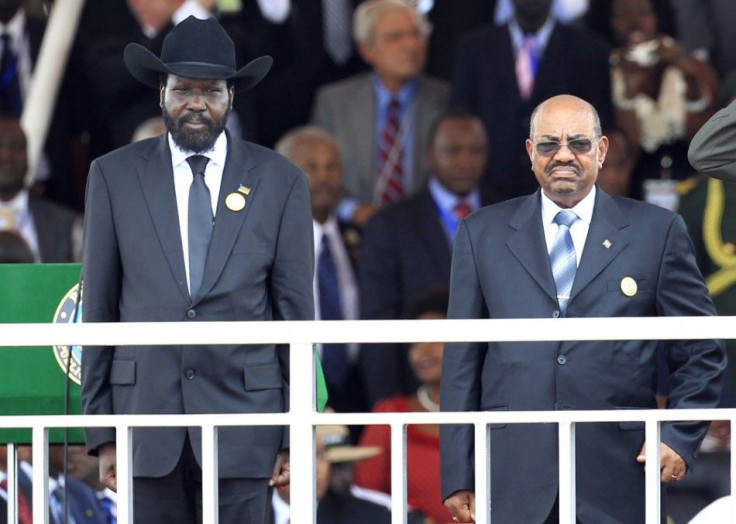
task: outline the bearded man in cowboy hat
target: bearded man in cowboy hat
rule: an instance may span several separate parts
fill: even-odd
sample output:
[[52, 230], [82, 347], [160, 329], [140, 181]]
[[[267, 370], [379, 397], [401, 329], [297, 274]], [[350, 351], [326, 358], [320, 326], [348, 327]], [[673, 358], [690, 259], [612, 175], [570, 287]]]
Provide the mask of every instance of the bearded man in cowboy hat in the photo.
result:
[[[224, 129], [236, 90], [250, 89], [264, 77], [271, 65], [271, 57], [261, 57], [237, 71], [233, 43], [215, 19], [201, 20], [190, 17], [173, 29], [165, 39], [160, 58], [134, 43], [124, 51], [126, 67], [136, 79], [159, 90], [160, 103], [168, 132], [163, 137], [144, 140], [109, 153], [92, 162], [87, 186], [84, 261], [84, 322], [303, 320], [313, 319], [313, 241], [308, 181], [303, 173], [278, 154], [250, 143], [233, 140]], [[251, 345], [115, 346], [85, 346], [83, 359], [82, 402], [86, 414], [135, 413], [256, 413], [289, 411], [289, 348], [276, 344]], [[133, 431], [133, 461], [135, 522], [198, 522], [201, 518], [201, 433], [195, 428], [138, 428]], [[220, 522], [265, 523], [272, 487], [289, 483], [288, 428], [276, 427], [220, 428], [218, 454]], [[105, 485], [115, 489], [115, 430], [94, 428], [86, 430], [87, 449], [100, 457], [100, 477]]]

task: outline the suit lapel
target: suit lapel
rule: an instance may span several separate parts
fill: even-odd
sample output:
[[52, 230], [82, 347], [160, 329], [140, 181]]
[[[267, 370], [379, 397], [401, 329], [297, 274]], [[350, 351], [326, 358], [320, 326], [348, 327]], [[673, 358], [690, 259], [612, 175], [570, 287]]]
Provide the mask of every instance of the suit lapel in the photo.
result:
[[438, 270], [440, 275], [450, 275], [451, 253], [450, 244], [448, 243], [446, 234], [439, 215], [438, 208], [428, 189], [424, 189], [420, 194], [421, 196], [419, 212], [411, 219], [415, 221], [416, 226], [415, 230], [420, 238], [417, 244], [427, 246], [429, 250], [432, 264]]
[[138, 173], [144, 196], [160, 243], [178, 287], [186, 299], [189, 300], [189, 294], [184, 263], [176, 198], [171, 161], [171, 156], [165, 134], [158, 142], [153, 153], [147, 160], [143, 168]]
[[508, 239], [507, 246], [523, 267], [538, 284], [556, 303], [557, 295], [546, 246], [546, 242], [542, 225], [541, 212], [541, 199], [539, 190], [526, 198], [510, 221], [509, 226], [516, 231]]
[[629, 243], [629, 236], [627, 235], [628, 221], [621, 211], [616, 202], [599, 188], [597, 188], [594, 212], [581, 259], [575, 278], [571, 292], [570, 301], [574, 299]]
[[424, 130], [429, 128], [437, 113], [437, 108], [443, 105], [436, 98], [431, 91], [427, 81], [420, 74], [418, 81], [414, 107], [410, 115], [414, 121], [409, 124], [413, 126], [412, 162], [414, 174], [411, 178], [412, 186], [411, 193], [415, 193], [419, 190], [426, 184], [426, 180], [422, 173], [425, 167], [426, 138]]
[[[259, 177], [250, 171], [255, 167], [256, 163], [244, 145], [234, 142], [228, 133], [228, 150], [218, 201], [214, 228], [204, 272], [203, 280], [198, 296], [193, 298], [194, 303], [209, 292], [219, 277], [230, 254], [242, 227], [244, 221], [252, 206], [251, 201], [255, 198]], [[227, 195], [238, 190], [241, 185], [251, 189], [249, 194], [245, 196], [246, 204], [242, 211], [232, 211], [226, 207], [225, 200]]]
[[559, 64], [565, 62], [568, 51], [565, 45], [564, 30], [559, 23], [555, 23], [554, 27], [551, 33], [544, 53], [540, 60], [538, 71], [536, 72], [533, 90], [531, 100], [535, 101], [535, 104], [544, 100], [555, 94], [562, 93], [569, 91], [569, 87], [570, 79], [559, 73]]
[[522, 102], [518, 83], [516, 75], [516, 60], [511, 33], [507, 23], [503, 29], [497, 33], [498, 37], [496, 43], [499, 51], [492, 54], [498, 62], [494, 67], [494, 77], [498, 70], [500, 78], [506, 80], [502, 83], [506, 86], [504, 89], [510, 97], [507, 103], [511, 106], [516, 107]]
[[351, 122], [350, 128], [353, 129], [352, 144], [364, 144], [355, 149], [357, 159], [356, 163], [360, 181], [361, 191], [367, 194], [373, 194], [375, 183], [375, 173], [374, 154], [376, 150], [374, 127], [376, 108], [370, 74], [365, 74], [362, 82], [358, 85], [353, 98], [344, 101], [345, 122]]

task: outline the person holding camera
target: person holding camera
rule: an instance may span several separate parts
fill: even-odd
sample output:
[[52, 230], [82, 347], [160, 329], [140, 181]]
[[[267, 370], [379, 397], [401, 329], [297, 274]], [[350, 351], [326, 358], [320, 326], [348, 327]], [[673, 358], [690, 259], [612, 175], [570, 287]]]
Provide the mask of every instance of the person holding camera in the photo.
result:
[[684, 179], [692, 173], [687, 160], [687, 145], [695, 133], [716, 109], [718, 84], [715, 73], [706, 61], [686, 52], [669, 33], [673, 13], [668, 1], [636, 0], [612, 0], [610, 16], [610, 33], [616, 47], [611, 56], [611, 70], [612, 88], [617, 124], [623, 128], [630, 142], [639, 151], [632, 183], [632, 196], [651, 199], [648, 191], [641, 195], [644, 179]]

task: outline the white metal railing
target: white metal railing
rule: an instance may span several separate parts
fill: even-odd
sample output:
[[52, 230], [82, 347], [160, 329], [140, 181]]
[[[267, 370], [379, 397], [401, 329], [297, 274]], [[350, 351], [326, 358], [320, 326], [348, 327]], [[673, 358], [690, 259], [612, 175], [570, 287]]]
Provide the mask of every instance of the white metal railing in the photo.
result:
[[[665, 317], [647, 318], [376, 321], [154, 323], [98, 324], [0, 324], [0, 340], [4, 346], [197, 344], [282, 343], [291, 344], [291, 412], [283, 414], [72, 416], [0, 416], [0, 428], [33, 428], [33, 503], [34, 523], [48, 522], [47, 448], [49, 427], [115, 427], [117, 431], [119, 522], [132, 522], [131, 439], [132, 427], [201, 426], [203, 431], [203, 511], [207, 522], [217, 522], [217, 451], [215, 447], [217, 428], [227, 426], [289, 425], [291, 429], [291, 515], [314, 515], [314, 426], [320, 424], [390, 424], [392, 443], [392, 524], [405, 523], [406, 496], [405, 479], [405, 429], [407, 424], [473, 424], [475, 428], [476, 491], [477, 523], [488, 523], [490, 472], [489, 423], [559, 423], [560, 522], [575, 523], [574, 434], [576, 422], [645, 421], [646, 434], [646, 522], [659, 522], [659, 422], [671, 420], [736, 420], [736, 410], [641, 410], [441, 413], [321, 414], [314, 411], [314, 375], [312, 343], [360, 342], [610, 340], [658, 340], [736, 338], [736, 317]], [[731, 454], [731, 480], [736, 479], [736, 458]], [[9, 513], [14, 509], [14, 486], [10, 486]], [[731, 505], [732, 517], [736, 517], [736, 503]], [[16, 457], [12, 445], [9, 456]], [[16, 472], [10, 467], [9, 478]]]

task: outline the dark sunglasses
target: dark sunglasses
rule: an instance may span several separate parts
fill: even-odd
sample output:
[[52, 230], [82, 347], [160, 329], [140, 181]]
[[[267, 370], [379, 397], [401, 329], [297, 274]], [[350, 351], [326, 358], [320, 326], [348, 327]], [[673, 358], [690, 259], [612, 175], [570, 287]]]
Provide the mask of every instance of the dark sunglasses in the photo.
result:
[[553, 156], [560, 150], [562, 146], [567, 146], [570, 151], [571, 152], [576, 155], [589, 153], [591, 151], [593, 144], [593, 140], [586, 138], [581, 138], [568, 141], [567, 143], [563, 143], [555, 141], [538, 142], [535, 146], [536, 151], [539, 155], [546, 156]]

